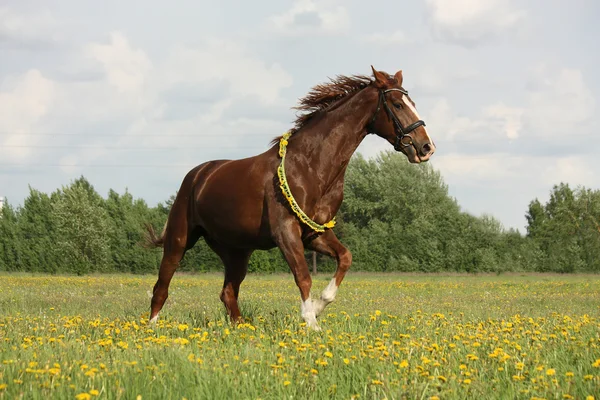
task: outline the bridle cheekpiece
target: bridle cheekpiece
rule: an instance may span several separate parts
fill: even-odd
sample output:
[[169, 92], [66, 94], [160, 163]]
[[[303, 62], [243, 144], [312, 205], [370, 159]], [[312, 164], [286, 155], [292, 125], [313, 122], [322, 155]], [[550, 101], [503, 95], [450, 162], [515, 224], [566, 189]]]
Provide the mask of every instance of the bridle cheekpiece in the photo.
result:
[[[368, 126], [372, 125], [381, 108], [382, 103], [389, 118], [393, 121], [396, 138], [394, 145], [394, 149], [401, 152], [403, 148], [413, 146], [413, 139], [410, 133], [420, 126], [425, 126], [425, 122], [423, 120], [419, 120], [405, 127], [403, 127], [397, 116], [393, 113], [388, 104], [385, 94], [391, 91], [398, 91], [407, 96], [408, 92], [403, 89], [394, 88], [385, 90], [379, 89], [379, 96], [377, 108]], [[403, 143], [402, 140], [405, 137], [411, 138], [409, 143]]]

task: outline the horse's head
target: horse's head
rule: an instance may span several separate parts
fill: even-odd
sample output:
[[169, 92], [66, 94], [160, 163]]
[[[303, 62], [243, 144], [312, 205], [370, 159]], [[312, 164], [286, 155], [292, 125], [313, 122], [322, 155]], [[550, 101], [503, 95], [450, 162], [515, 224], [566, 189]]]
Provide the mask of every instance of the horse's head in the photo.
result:
[[435, 151], [435, 146], [428, 134], [424, 122], [420, 119], [414, 103], [409, 96], [407, 91], [402, 86], [403, 81], [402, 70], [398, 71], [393, 77], [384, 72], [378, 71], [372, 67], [375, 80], [372, 84], [377, 91], [377, 106], [369, 125], [369, 131], [385, 139], [393, 145], [395, 150], [403, 152], [411, 163], [417, 163], [428, 161]]

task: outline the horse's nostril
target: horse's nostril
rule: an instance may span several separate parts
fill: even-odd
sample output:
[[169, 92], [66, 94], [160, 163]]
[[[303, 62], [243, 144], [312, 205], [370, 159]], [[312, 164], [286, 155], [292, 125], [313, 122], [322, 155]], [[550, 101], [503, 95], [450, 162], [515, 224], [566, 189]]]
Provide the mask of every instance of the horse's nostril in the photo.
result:
[[422, 150], [422, 154], [425, 155], [429, 154], [431, 151], [431, 145], [428, 143], [427, 143], [423, 145]]

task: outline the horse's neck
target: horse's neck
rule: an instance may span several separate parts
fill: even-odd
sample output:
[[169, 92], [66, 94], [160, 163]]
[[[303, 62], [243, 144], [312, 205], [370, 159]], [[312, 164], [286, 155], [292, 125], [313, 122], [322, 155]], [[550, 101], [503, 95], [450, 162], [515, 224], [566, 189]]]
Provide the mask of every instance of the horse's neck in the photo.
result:
[[352, 156], [366, 135], [366, 127], [372, 116], [373, 110], [369, 107], [365, 107], [365, 97], [368, 93], [359, 92], [341, 106], [325, 114], [311, 129], [302, 139], [311, 143], [306, 147], [310, 149], [306, 156], [312, 171], [318, 171], [319, 184], [322, 196], [337, 181], [344, 178], [346, 168]]

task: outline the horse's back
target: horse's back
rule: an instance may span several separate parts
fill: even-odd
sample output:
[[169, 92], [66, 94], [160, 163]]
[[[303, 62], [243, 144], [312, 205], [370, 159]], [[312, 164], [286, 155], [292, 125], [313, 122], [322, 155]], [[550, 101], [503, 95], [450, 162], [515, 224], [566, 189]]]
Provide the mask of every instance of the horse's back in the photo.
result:
[[248, 158], [235, 160], [216, 160], [207, 162], [198, 166], [188, 174], [190, 176], [192, 217], [196, 224], [201, 226], [206, 234], [215, 240], [232, 245], [243, 243], [247, 246], [250, 242], [259, 247], [270, 247], [272, 243], [268, 230], [264, 229], [263, 218], [265, 214], [265, 192], [268, 188], [268, 182], [273, 181], [274, 171], [270, 171], [270, 163], [264, 158], [256, 156]]

